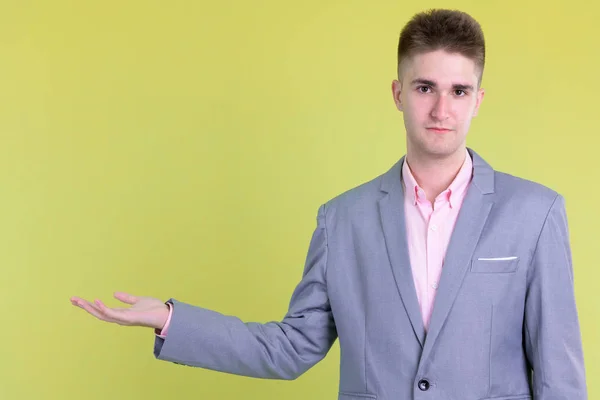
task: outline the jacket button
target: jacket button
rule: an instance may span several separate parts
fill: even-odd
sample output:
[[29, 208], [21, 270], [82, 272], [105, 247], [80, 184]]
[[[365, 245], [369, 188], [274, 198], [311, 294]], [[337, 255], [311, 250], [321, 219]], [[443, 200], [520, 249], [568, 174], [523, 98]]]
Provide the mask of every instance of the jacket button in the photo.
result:
[[422, 391], [426, 391], [430, 388], [430, 384], [428, 380], [424, 379], [423, 379], [418, 382], [418, 388]]

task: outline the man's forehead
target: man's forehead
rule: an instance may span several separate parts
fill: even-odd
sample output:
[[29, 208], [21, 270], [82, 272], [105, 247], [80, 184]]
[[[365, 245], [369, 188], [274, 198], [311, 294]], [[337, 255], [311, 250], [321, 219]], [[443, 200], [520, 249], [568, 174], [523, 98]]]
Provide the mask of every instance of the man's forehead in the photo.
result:
[[399, 71], [401, 80], [410, 83], [416, 80], [428, 81], [433, 82], [437, 85], [442, 86], [464, 85], [469, 84], [473, 85], [477, 83], [478, 79], [477, 69], [474, 62], [468, 59], [464, 60], [438, 59], [422, 57], [416, 57], [404, 65]]
[[452, 53], [442, 50], [433, 51], [414, 54], [402, 61], [400, 66], [402, 70], [413, 73], [424, 73], [446, 75], [454, 74], [455, 75], [468, 75], [475, 74], [477, 67], [475, 61], [459, 53]]

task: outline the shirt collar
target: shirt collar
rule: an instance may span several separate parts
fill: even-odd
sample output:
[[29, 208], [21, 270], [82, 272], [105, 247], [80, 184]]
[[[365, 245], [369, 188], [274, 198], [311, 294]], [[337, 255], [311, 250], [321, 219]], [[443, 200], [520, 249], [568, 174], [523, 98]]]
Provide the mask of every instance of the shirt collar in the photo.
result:
[[[445, 200], [449, 202], [451, 208], [455, 205], [465, 192], [472, 177], [473, 169], [473, 163], [469, 153], [466, 151], [465, 159], [458, 173], [447, 189], [438, 196], [438, 199], [445, 196]], [[426, 195], [423, 189], [419, 187], [408, 165], [405, 158], [402, 169], [402, 180], [405, 191], [405, 196], [410, 196], [411, 203], [415, 205], [420, 201], [426, 201]]]

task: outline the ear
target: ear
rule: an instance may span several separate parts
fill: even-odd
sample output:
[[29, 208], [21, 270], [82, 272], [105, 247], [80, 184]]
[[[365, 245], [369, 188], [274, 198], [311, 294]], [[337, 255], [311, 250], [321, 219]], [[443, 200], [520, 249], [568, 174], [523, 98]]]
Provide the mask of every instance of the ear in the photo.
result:
[[394, 100], [396, 106], [399, 111], [403, 111], [403, 106], [401, 98], [402, 87], [402, 83], [398, 80], [394, 80], [392, 83], [392, 92]]
[[475, 106], [473, 114], [473, 117], [477, 116], [478, 114], [479, 109], [482, 102], [485, 94], [485, 90], [482, 88], [480, 88], [477, 93], [476, 105]]

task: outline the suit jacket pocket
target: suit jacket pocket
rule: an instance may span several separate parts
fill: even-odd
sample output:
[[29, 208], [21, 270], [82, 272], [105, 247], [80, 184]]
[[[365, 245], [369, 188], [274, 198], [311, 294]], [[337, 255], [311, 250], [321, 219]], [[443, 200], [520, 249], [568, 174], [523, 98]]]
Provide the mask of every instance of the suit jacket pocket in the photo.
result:
[[519, 257], [514, 256], [510, 257], [485, 257], [473, 258], [470, 271], [473, 273], [510, 273], [515, 272], [518, 266], [519, 262]]
[[377, 399], [377, 396], [373, 394], [356, 392], [350, 392], [340, 391], [339, 393], [338, 400], [364, 400]]

